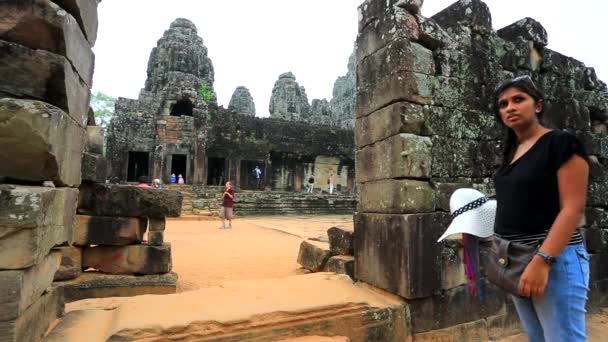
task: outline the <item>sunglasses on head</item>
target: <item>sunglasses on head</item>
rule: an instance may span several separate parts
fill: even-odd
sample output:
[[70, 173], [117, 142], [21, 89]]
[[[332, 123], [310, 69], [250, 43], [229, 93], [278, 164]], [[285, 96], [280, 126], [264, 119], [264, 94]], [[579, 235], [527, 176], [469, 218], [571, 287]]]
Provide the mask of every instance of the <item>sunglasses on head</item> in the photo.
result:
[[497, 91], [501, 89], [504, 89], [510, 85], [517, 83], [523, 82], [528, 83], [536, 90], [538, 89], [532, 79], [529, 75], [521, 75], [508, 80], [501, 83], [496, 87], [495, 91]]

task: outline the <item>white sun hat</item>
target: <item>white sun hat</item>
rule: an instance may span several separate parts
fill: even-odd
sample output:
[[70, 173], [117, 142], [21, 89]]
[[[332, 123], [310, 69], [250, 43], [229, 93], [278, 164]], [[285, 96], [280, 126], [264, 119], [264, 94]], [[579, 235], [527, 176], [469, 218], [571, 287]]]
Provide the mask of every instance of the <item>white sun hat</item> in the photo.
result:
[[439, 239], [438, 242], [453, 234], [465, 233], [484, 238], [492, 236], [494, 232], [494, 226], [497, 203], [495, 199], [491, 199], [487, 197], [482, 193], [474, 189], [468, 188], [462, 188], [455, 191], [450, 198], [450, 210], [452, 217], [452, 222], [444, 233]]

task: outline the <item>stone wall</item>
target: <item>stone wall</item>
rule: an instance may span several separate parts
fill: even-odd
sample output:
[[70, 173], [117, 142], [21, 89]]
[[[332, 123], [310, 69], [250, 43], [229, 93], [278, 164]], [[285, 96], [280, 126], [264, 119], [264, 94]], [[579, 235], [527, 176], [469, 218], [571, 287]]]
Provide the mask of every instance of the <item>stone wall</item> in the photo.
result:
[[1, 2], [0, 8], [0, 74], [5, 76], [0, 83], [0, 145], [0, 158], [4, 161], [0, 165], [0, 334], [2, 341], [41, 341], [50, 323], [63, 314], [63, 289], [52, 285], [53, 278], [61, 263], [61, 254], [52, 248], [71, 244], [78, 194], [78, 187], [82, 180], [81, 167], [90, 162], [82, 155], [87, 145], [88, 127], [89, 98], [93, 75], [94, 55], [91, 49], [95, 42], [97, 27], [97, 1], [41, 0], [22, 2]]
[[435, 242], [449, 224], [449, 197], [456, 188], [475, 187], [488, 194], [493, 192], [491, 178], [500, 161], [502, 134], [490, 108], [495, 85], [501, 80], [528, 73], [547, 93], [546, 121], [553, 127], [571, 131], [584, 141], [593, 162], [588, 204], [587, 240], [590, 246], [592, 268], [590, 306], [607, 305], [606, 287], [608, 276], [605, 266], [608, 249], [599, 237], [605, 234], [604, 209], [608, 201], [602, 194], [605, 190], [605, 124], [608, 114], [608, 94], [605, 83], [598, 80], [593, 69], [572, 58], [546, 48], [547, 34], [539, 23], [527, 17], [496, 32], [492, 29], [489, 8], [480, 0], [460, 0], [431, 18], [420, 16], [421, 0], [368, 0], [361, 5], [356, 57], [357, 68], [356, 133], [356, 175], [360, 196], [355, 222], [355, 278], [404, 297], [408, 302], [412, 334], [429, 339], [449, 336], [456, 340], [481, 340], [494, 339], [517, 331], [519, 327], [512, 305], [506, 302], [504, 292], [485, 282], [483, 300], [476, 299], [467, 294], [459, 241]]

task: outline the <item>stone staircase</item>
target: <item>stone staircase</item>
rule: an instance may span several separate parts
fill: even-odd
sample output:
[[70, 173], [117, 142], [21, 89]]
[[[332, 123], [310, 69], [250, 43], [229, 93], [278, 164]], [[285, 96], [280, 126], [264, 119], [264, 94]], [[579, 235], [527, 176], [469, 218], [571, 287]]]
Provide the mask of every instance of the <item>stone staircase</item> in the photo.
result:
[[[295, 215], [350, 214], [355, 211], [357, 202], [356, 196], [347, 194], [305, 193], [274, 191], [261, 191], [237, 190], [235, 194], [235, 216], [268, 215], [282, 215], [291, 214]], [[223, 187], [216, 186], [183, 185], [171, 184], [164, 187], [182, 192], [184, 198], [182, 208], [182, 216], [217, 216], [219, 212]]]

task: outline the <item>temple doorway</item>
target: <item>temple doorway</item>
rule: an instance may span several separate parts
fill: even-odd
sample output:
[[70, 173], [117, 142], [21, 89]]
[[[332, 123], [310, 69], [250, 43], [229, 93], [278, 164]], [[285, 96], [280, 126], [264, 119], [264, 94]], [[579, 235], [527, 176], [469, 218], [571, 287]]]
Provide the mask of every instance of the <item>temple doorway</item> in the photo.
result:
[[209, 157], [208, 160], [208, 170], [207, 185], [216, 186], [223, 185], [226, 181], [225, 162], [225, 158], [217, 158]]
[[264, 174], [261, 175], [259, 189], [257, 186], [257, 180], [255, 176], [254, 170], [257, 165], [263, 173], [264, 169], [264, 165], [261, 161], [241, 160], [240, 166], [239, 185], [241, 189], [250, 190], [262, 189], [264, 185], [262, 182], [264, 178]]
[[170, 115], [173, 116], [193, 116], [193, 107], [192, 103], [188, 100], [180, 100], [171, 106], [171, 110]]
[[145, 152], [129, 152], [128, 158], [127, 182], [137, 182], [140, 177], [149, 175], [149, 153]]
[[177, 177], [181, 174], [184, 179], [185, 182], [188, 183], [188, 179], [186, 179], [187, 159], [187, 155], [181, 154], [174, 154], [172, 155], [171, 166], [171, 174], [173, 174]]

